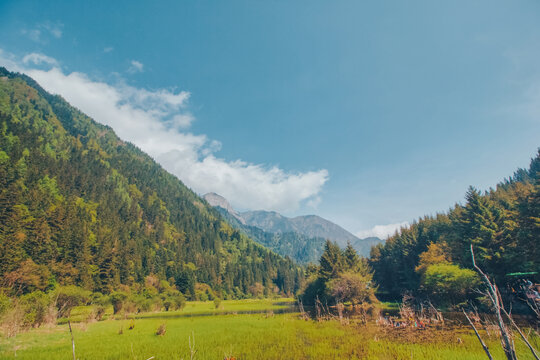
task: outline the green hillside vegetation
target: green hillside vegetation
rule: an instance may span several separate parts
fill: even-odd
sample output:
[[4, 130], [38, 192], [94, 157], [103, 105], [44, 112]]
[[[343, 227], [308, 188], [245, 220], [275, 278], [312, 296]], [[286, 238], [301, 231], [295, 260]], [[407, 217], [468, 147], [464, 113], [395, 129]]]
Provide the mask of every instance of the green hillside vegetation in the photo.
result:
[[478, 284], [478, 279], [472, 269], [470, 245], [474, 246], [477, 264], [498, 284], [503, 293], [509, 291], [509, 287], [514, 279], [509, 273], [528, 273], [532, 280], [538, 282], [540, 269], [540, 149], [527, 170], [520, 169], [511, 177], [490, 190], [483, 193], [471, 187], [466, 194], [466, 202], [462, 205], [458, 204], [448, 212], [425, 217], [388, 239], [384, 245], [378, 245], [372, 249], [370, 262], [375, 271], [375, 279], [384, 294], [395, 299], [407, 291], [426, 296], [444, 303], [458, 303], [475, 296], [474, 289]]
[[98, 124], [59, 97], [47, 93], [32, 79], [0, 68], [0, 284], [7, 295], [40, 294], [71, 286], [122, 298], [122, 294], [137, 293], [148, 299], [163, 294], [191, 299], [204, 298], [240, 298], [268, 294], [294, 294], [301, 285], [303, 273], [290, 259], [286, 259], [257, 244], [244, 234], [228, 225], [221, 215], [138, 148], [119, 139], [109, 127]]

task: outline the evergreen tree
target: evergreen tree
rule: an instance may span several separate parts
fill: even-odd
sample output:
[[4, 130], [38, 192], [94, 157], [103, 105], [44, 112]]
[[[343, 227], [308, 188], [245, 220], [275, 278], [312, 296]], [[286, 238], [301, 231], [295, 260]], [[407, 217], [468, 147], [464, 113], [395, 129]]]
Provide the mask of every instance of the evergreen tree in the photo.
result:
[[336, 276], [344, 270], [344, 258], [341, 250], [337, 243], [327, 240], [325, 244], [324, 251], [320, 259], [320, 274], [323, 278], [327, 279], [332, 278]]

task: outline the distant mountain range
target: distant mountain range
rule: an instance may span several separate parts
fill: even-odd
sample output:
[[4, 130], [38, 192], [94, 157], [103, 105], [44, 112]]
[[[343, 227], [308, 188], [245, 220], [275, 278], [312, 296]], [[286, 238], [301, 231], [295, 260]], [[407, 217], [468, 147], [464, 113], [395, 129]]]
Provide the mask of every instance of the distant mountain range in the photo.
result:
[[299, 216], [290, 218], [273, 211], [255, 211], [239, 212], [234, 209], [225, 198], [215, 193], [208, 193], [202, 197], [212, 206], [216, 207], [229, 221], [235, 227], [241, 229], [260, 243], [282, 255], [290, 257], [300, 262], [317, 261], [321, 254], [326, 240], [334, 241], [342, 247], [346, 246], [348, 242], [363, 256], [369, 256], [371, 247], [384, 241], [376, 237], [361, 239], [352, 234], [335, 223], [315, 215]]

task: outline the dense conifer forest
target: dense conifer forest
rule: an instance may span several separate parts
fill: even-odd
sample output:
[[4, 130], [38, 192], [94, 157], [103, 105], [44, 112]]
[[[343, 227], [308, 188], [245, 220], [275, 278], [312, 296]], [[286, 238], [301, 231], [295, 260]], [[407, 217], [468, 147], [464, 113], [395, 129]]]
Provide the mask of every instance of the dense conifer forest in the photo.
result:
[[538, 283], [540, 267], [540, 150], [532, 160], [529, 169], [519, 169], [514, 175], [497, 185], [494, 189], [482, 193], [471, 186], [467, 191], [465, 204], [456, 204], [449, 212], [424, 217], [388, 239], [385, 244], [372, 248], [370, 263], [375, 271], [374, 278], [379, 285], [380, 292], [395, 299], [408, 290], [418, 294], [424, 294], [444, 302], [458, 303], [478, 294], [474, 294], [474, 289], [478, 284], [476, 276], [472, 270], [472, 260], [470, 250], [470, 244], [474, 247], [477, 263], [499, 286], [505, 292], [520, 275]]
[[292, 261], [267, 250], [227, 224], [219, 213], [139, 149], [117, 137], [111, 128], [99, 124], [71, 106], [60, 97], [48, 93], [29, 77], [0, 69], [0, 225], [0, 284], [18, 295], [38, 290], [45, 291], [59, 285], [76, 285], [95, 292], [110, 293], [120, 287], [137, 287], [151, 279], [165, 280], [189, 298], [194, 298], [196, 289], [208, 287], [215, 296], [240, 298], [260, 293], [294, 294], [299, 288], [304, 274]]

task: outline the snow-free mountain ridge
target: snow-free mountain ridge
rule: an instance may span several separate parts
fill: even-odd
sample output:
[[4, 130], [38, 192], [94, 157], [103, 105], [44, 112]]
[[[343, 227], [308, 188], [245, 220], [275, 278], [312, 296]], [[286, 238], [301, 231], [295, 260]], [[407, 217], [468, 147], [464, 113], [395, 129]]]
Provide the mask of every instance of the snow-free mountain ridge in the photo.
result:
[[341, 247], [345, 247], [348, 242], [363, 256], [369, 256], [369, 252], [372, 246], [383, 241], [375, 237], [365, 239], [361, 239], [352, 234], [338, 225], [317, 215], [307, 215], [290, 218], [273, 211], [265, 211], [261, 210], [255, 211], [237, 212], [224, 197], [214, 193], [209, 193], [203, 196], [206, 201], [211, 205], [225, 210], [243, 225], [258, 228], [268, 233], [282, 234], [287, 233], [296, 233], [310, 238], [325, 239], [337, 242]]

